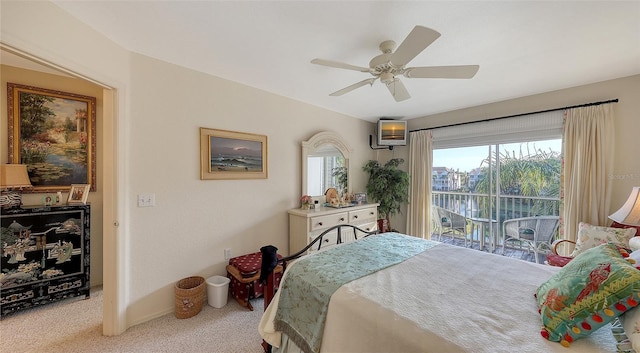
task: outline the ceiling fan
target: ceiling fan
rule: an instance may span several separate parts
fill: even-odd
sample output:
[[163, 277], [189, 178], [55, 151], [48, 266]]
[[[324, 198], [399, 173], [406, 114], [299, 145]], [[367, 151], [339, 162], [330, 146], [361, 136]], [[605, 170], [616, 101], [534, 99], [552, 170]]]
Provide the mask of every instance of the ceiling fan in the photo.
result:
[[408, 78], [439, 78], [468, 79], [473, 77], [479, 69], [479, 65], [440, 66], [420, 67], [404, 67], [414, 58], [439, 37], [440, 33], [432, 29], [422, 26], [415, 26], [414, 28], [395, 51], [396, 43], [391, 40], [383, 41], [379, 47], [383, 54], [378, 55], [371, 60], [368, 68], [324, 59], [313, 59], [310, 63], [326, 66], [369, 73], [374, 77], [356, 83], [330, 94], [330, 96], [340, 96], [367, 84], [372, 85], [379, 78], [381, 82], [385, 84], [397, 102], [403, 101], [411, 97], [403, 84], [397, 76], [402, 75]]

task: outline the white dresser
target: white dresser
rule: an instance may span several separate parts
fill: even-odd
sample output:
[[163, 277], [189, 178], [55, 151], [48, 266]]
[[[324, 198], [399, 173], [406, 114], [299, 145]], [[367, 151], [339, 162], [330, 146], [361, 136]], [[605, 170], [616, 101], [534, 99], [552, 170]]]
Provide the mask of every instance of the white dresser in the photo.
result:
[[[373, 231], [377, 229], [377, 203], [341, 208], [336, 208], [322, 207], [310, 210], [294, 209], [289, 210], [289, 254], [293, 254], [303, 248], [325, 230], [333, 226], [341, 224], [348, 224], [356, 226], [367, 231]], [[328, 245], [332, 245], [336, 244], [337, 236], [337, 232], [331, 232], [323, 237], [323, 242]], [[342, 242], [352, 241], [354, 238], [353, 230], [344, 228], [341, 234]]]

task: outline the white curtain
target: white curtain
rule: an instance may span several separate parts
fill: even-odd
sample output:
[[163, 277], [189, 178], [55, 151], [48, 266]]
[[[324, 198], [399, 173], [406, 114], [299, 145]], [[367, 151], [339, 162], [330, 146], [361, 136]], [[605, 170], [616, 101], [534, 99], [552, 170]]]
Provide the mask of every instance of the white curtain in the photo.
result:
[[596, 225], [604, 226], [608, 223], [609, 207], [612, 183], [609, 177], [613, 172], [614, 152], [614, 127], [613, 108], [611, 104], [598, 105], [571, 109], [567, 110], [563, 135], [563, 146], [564, 168], [563, 172], [561, 214], [562, 218], [561, 237], [565, 239], [576, 240], [579, 221]]
[[410, 132], [409, 145], [409, 172], [411, 179], [409, 202], [407, 210], [407, 234], [418, 237], [431, 239], [431, 201], [432, 179], [432, 152], [433, 148], [432, 141], [431, 132], [427, 130]]

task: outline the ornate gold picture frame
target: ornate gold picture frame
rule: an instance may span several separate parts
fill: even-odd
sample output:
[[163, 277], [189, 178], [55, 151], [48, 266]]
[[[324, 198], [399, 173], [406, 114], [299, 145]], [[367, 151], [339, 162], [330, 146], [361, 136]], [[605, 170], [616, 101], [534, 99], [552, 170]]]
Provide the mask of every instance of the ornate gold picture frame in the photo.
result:
[[26, 164], [33, 188], [29, 192], [43, 193], [69, 190], [72, 184], [89, 184], [91, 192], [96, 190], [96, 98], [77, 94], [11, 83], [7, 83], [8, 111], [8, 159], [11, 163]]

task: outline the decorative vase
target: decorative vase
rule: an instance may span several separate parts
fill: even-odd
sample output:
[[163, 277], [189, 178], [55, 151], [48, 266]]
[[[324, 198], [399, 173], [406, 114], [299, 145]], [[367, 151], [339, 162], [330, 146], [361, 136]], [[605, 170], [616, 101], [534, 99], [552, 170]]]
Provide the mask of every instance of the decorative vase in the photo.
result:
[[310, 208], [310, 204], [308, 203], [303, 203], [301, 207], [302, 210], [309, 210]]

